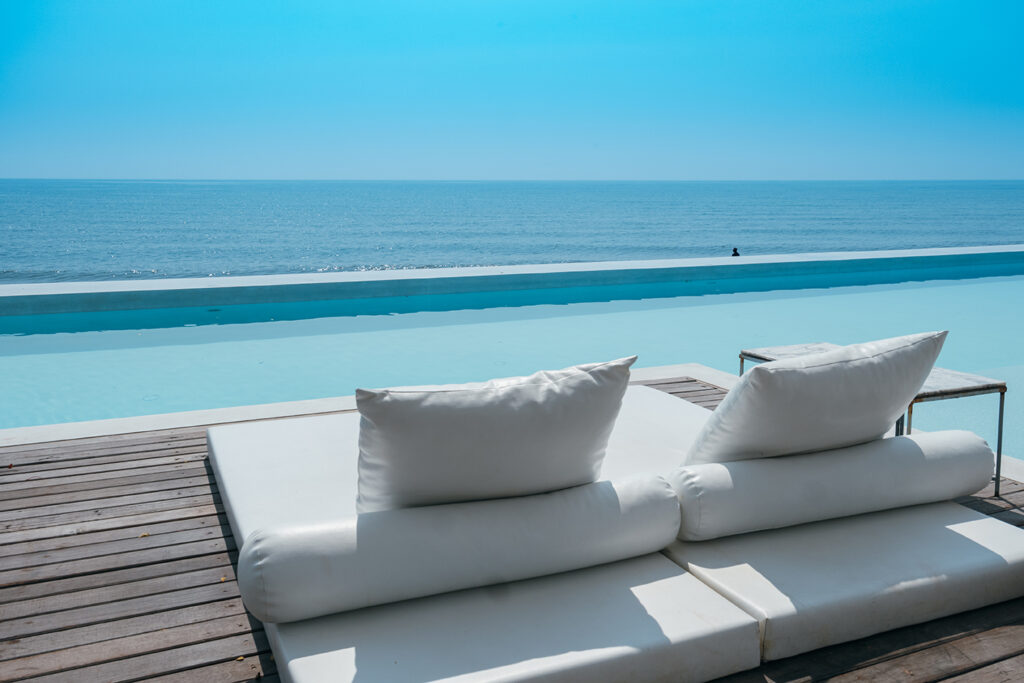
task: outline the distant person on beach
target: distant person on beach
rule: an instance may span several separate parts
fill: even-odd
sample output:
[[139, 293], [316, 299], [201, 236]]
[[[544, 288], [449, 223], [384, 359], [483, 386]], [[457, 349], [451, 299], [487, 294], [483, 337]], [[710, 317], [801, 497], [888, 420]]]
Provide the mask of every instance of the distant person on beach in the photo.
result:
[[735, 257], [740, 256], [740, 255], [737, 248], [734, 247], [731, 255]]

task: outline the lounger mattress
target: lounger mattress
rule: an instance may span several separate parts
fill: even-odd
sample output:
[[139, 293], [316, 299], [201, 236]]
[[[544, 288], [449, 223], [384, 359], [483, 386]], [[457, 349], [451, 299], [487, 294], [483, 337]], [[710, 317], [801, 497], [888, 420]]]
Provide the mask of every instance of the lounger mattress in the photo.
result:
[[1024, 595], [1024, 531], [954, 503], [941, 502], [699, 542], [675, 542], [664, 553], [760, 621], [763, 631], [763, 659], [774, 660], [916, 623], [920, 623]]
[[304, 683], [327, 681], [426, 681], [430, 680], [617, 681], [703, 681], [758, 666], [758, 622], [658, 553], [624, 561], [557, 575], [407, 601], [288, 624], [266, 625], [283, 680]]

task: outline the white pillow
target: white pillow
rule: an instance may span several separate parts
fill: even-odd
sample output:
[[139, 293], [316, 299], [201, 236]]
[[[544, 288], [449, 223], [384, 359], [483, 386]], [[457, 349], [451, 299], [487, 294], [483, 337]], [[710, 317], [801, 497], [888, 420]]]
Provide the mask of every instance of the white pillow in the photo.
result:
[[254, 530], [244, 542], [238, 561], [238, 583], [246, 607], [261, 620], [277, 624], [445, 592], [530, 578], [631, 558], [663, 549], [677, 537], [680, 521], [679, 503], [671, 486], [661, 477], [643, 476], [620, 482], [603, 481], [541, 495], [377, 512], [310, 525], [288, 525]]
[[405, 507], [534, 494], [592, 482], [598, 478], [610, 434], [628, 383], [635, 356], [604, 363], [588, 364], [557, 371], [543, 371], [527, 377], [497, 379], [483, 384], [455, 385], [429, 390], [357, 390], [356, 397], [361, 417], [359, 446], [357, 511], [366, 512]]
[[847, 346], [834, 350], [771, 362], [752, 367], [729, 392], [699, 433], [683, 464], [732, 461], [827, 450], [863, 443], [883, 436], [906, 409], [925, 381], [948, 333], [944, 331], [918, 334]]
[[680, 540], [697, 541], [913, 505], [944, 501], [975, 492], [985, 487], [993, 473], [994, 455], [982, 438], [967, 431], [942, 431], [876, 440], [854, 446], [817, 453], [732, 462], [695, 464], [678, 468], [668, 477], [679, 496], [682, 514]]

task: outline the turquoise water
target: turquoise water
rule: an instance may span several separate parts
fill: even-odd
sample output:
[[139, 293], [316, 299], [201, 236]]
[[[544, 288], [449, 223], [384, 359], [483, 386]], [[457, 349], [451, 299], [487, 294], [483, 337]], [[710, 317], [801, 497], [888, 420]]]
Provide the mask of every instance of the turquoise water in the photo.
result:
[[745, 255], [1009, 244], [1024, 242], [1024, 181], [654, 182], [305, 182], [0, 180], [0, 282], [40, 282], [319, 272], [374, 269], [550, 263], [725, 256], [736, 246]]
[[[358, 386], [459, 382], [528, 372], [639, 353], [640, 367], [696, 361], [731, 373], [737, 371], [739, 348], [813, 341], [854, 342], [933, 329], [951, 330], [938, 364], [1008, 381], [1005, 452], [1024, 453], [1024, 357], [1020, 350], [1024, 321], [1017, 308], [1024, 299], [1024, 276], [949, 281], [673, 297], [667, 298], [347, 316], [246, 323], [0, 336], [0, 374], [6, 385], [0, 397], [0, 428], [348, 395]], [[975, 430], [995, 445], [996, 395], [922, 404], [915, 412], [915, 425], [923, 429], [964, 428]]]

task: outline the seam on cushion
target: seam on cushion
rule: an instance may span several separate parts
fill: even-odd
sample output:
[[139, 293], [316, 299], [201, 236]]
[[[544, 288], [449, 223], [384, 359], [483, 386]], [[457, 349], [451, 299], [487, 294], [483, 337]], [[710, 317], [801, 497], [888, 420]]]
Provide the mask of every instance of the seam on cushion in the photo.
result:
[[[911, 347], [935, 338], [942, 333], [937, 333], [923, 339], [908, 343], [869, 355], [862, 356], [857, 358], [832, 361], [818, 364], [803, 366], [806, 367], [826, 367], [834, 365], [852, 362], [858, 360], [873, 358], [902, 349]], [[775, 372], [779, 370], [778, 366], [772, 367], [765, 367], [769, 364], [762, 364], [754, 367], [765, 368], [765, 372]], [[783, 367], [782, 370], [791, 369]]]
[[493, 387], [484, 386], [472, 388], [444, 389], [363, 389], [362, 391], [372, 392], [376, 394], [432, 394], [455, 393], [474, 391], [490, 390], [494, 391], [516, 386], [536, 386], [546, 384], [558, 384], [583, 375], [590, 375], [595, 371], [618, 362], [624, 359], [617, 359], [599, 363], [587, 370], [579, 370], [575, 367], [561, 370], [538, 372], [560, 372], [566, 370], [574, 370], [572, 374], [558, 379], [544, 382], [526, 382], [521, 380], [529, 379], [530, 375], [520, 378], [516, 381], [505, 386]]

